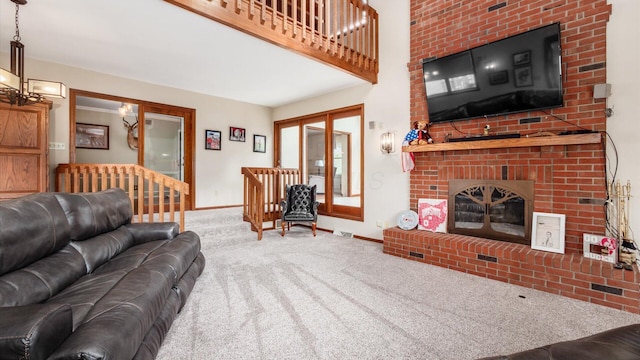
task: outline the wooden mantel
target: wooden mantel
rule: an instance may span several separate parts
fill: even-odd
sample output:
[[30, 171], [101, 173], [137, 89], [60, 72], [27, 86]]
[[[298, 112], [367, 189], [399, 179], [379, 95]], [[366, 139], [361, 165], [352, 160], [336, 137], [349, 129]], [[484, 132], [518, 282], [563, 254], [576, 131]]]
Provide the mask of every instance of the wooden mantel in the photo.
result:
[[569, 145], [588, 144], [596, 144], [602, 141], [600, 133], [589, 133], [585, 134], [562, 135], [531, 137], [511, 138], [505, 139], [483, 140], [452, 142], [431, 144], [403, 146], [402, 152], [427, 152], [446, 151], [469, 150], [507, 148], [542, 146]]

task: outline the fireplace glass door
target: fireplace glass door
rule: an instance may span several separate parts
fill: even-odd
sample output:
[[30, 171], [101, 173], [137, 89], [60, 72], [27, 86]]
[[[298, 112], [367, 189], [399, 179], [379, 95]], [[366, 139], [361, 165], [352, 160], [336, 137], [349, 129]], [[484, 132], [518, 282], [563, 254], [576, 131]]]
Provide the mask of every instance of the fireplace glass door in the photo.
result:
[[450, 180], [449, 185], [449, 217], [448, 224], [449, 232], [511, 242], [530, 244], [533, 192], [533, 181], [473, 180]]

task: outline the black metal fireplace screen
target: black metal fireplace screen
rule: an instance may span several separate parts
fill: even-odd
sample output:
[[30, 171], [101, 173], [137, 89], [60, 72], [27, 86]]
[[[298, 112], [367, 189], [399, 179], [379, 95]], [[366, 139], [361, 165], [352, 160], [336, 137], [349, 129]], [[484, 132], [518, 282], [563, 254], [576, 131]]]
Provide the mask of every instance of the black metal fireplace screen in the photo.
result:
[[448, 232], [517, 243], [530, 244], [531, 234], [531, 225], [533, 210], [533, 181], [521, 180], [449, 180], [448, 214]]

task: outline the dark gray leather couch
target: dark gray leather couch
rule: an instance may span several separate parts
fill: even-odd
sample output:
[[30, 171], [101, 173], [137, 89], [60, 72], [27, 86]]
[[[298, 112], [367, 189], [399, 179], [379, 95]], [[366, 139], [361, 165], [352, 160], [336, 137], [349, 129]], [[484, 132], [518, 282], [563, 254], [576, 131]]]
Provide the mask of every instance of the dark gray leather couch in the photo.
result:
[[617, 328], [576, 340], [561, 342], [509, 355], [506, 355], [484, 358], [480, 360], [635, 360], [640, 359], [640, 324], [636, 324]]
[[119, 188], [101, 192], [82, 194], [42, 193], [0, 203], [0, 359], [153, 359], [178, 312], [182, 308], [205, 264], [198, 235], [189, 231], [180, 233], [177, 223], [131, 224], [132, 212], [129, 197]]

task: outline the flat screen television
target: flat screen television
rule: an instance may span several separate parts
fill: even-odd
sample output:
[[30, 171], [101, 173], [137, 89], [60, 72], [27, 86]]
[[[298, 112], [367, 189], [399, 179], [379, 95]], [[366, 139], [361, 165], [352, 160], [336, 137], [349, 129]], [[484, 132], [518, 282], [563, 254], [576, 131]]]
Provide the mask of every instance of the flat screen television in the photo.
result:
[[423, 71], [429, 118], [430, 123], [444, 122], [553, 108], [563, 106], [562, 84], [560, 27], [559, 22], [441, 58], [423, 60]]

